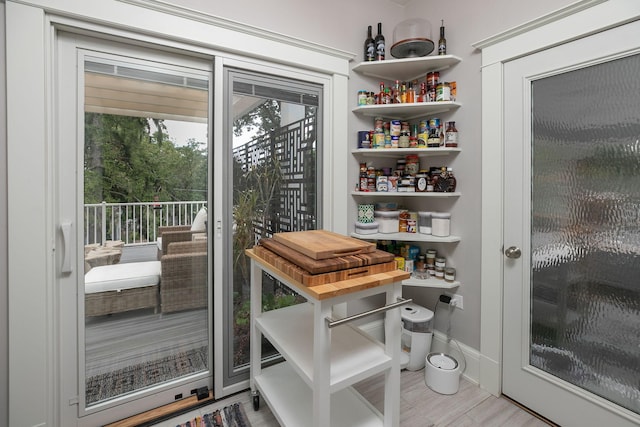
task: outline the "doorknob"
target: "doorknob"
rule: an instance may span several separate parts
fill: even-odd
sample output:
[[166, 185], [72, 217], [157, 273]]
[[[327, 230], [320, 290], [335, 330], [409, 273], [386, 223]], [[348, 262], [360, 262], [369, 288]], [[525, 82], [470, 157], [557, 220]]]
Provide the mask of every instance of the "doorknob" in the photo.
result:
[[520, 248], [513, 246], [511, 246], [504, 251], [505, 256], [509, 258], [515, 259], [520, 258], [521, 254], [521, 252]]

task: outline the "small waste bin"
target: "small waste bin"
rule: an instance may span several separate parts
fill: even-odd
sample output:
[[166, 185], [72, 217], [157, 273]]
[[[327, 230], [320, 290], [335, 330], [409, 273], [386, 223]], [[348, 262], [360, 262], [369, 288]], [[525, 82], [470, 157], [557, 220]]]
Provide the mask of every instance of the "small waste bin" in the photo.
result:
[[401, 361], [401, 367], [413, 371], [422, 369], [425, 365], [426, 356], [430, 351], [433, 332], [433, 320], [434, 314], [431, 310], [412, 303], [406, 305], [401, 309], [402, 327], [402, 331], [401, 342], [402, 346]]

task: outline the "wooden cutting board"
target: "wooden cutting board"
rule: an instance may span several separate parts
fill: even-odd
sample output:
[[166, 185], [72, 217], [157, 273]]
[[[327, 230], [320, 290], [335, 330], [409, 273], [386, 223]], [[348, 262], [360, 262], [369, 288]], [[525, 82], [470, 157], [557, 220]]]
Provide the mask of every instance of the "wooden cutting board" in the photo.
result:
[[312, 258], [272, 239], [265, 238], [258, 241], [260, 245], [298, 266], [311, 274], [318, 274], [331, 272], [350, 268], [354, 268], [394, 261], [394, 255], [390, 253], [376, 249], [371, 252], [360, 254], [343, 256], [318, 260]]
[[375, 242], [366, 242], [361, 240], [325, 230], [310, 230], [306, 231], [277, 233], [273, 235], [273, 239], [282, 244], [288, 247], [304, 254], [314, 259], [318, 260], [350, 255], [373, 252], [376, 248]]
[[314, 286], [332, 283], [396, 270], [397, 268], [395, 261], [339, 270], [331, 272], [318, 274], [311, 274], [305, 270], [262, 246], [254, 246], [254, 253], [275, 267], [280, 271], [306, 286]]

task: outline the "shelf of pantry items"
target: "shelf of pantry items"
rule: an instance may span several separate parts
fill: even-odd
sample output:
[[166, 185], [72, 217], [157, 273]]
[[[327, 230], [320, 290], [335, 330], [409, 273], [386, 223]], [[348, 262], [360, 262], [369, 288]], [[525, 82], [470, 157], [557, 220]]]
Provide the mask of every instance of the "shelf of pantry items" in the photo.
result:
[[427, 279], [417, 279], [412, 277], [402, 281], [402, 285], [404, 286], [423, 287], [441, 289], [451, 289], [456, 288], [460, 286], [460, 281], [448, 282], [442, 279], [437, 279], [433, 278]]
[[435, 55], [429, 56], [379, 61], [361, 62], [354, 67], [353, 71], [368, 76], [391, 80], [407, 81], [425, 77], [426, 74], [431, 71], [439, 71], [450, 67], [462, 61], [461, 58], [453, 55]]
[[449, 148], [445, 147], [443, 148], [385, 148], [377, 149], [375, 148], [371, 149], [369, 148], [353, 149], [351, 154], [366, 157], [381, 157], [398, 158], [403, 155], [414, 154], [420, 157], [441, 156], [445, 156], [451, 154], [456, 154], [460, 152], [461, 148]]
[[462, 239], [458, 236], [451, 235], [446, 237], [441, 237], [418, 233], [399, 232], [393, 233], [384, 233], [362, 234], [353, 232], [350, 236], [364, 240], [391, 240], [411, 242], [449, 243], [453, 243], [458, 242]]
[[352, 191], [352, 196], [373, 197], [379, 196], [382, 197], [428, 197], [441, 198], [458, 197], [462, 194], [459, 192], [400, 192], [395, 191], [391, 192], [379, 191]]
[[462, 105], [453, 101], [437, 101], [435, 102], [401, 103], [395, 104], [382, 104], [364, 105], [356, 107], [351, 111], [365, 116], [376, 117], [392, 117], [402, 119], [412, 119], [422, 117], [429, 114], [433, 114], [445, 112], [452, 110]]

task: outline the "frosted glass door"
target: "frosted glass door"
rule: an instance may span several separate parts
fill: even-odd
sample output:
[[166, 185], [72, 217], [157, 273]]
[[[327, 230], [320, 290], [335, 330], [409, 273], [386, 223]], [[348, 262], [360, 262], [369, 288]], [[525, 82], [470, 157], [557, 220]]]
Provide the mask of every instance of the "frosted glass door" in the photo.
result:
[[[614, 40], [626, 39], [625, 32], [638, 27], [637, 23], [508, 63], [505, 67], [505, 137], [505, 204], [504, 361], [503, 392], [562, 425], [636, 425], [640, 420], [640, 281], [640, 79], [640, 55], [637, 48], [617, 52]], [[608, 45], [611, 53], [595, 52], [593, 46]]]

